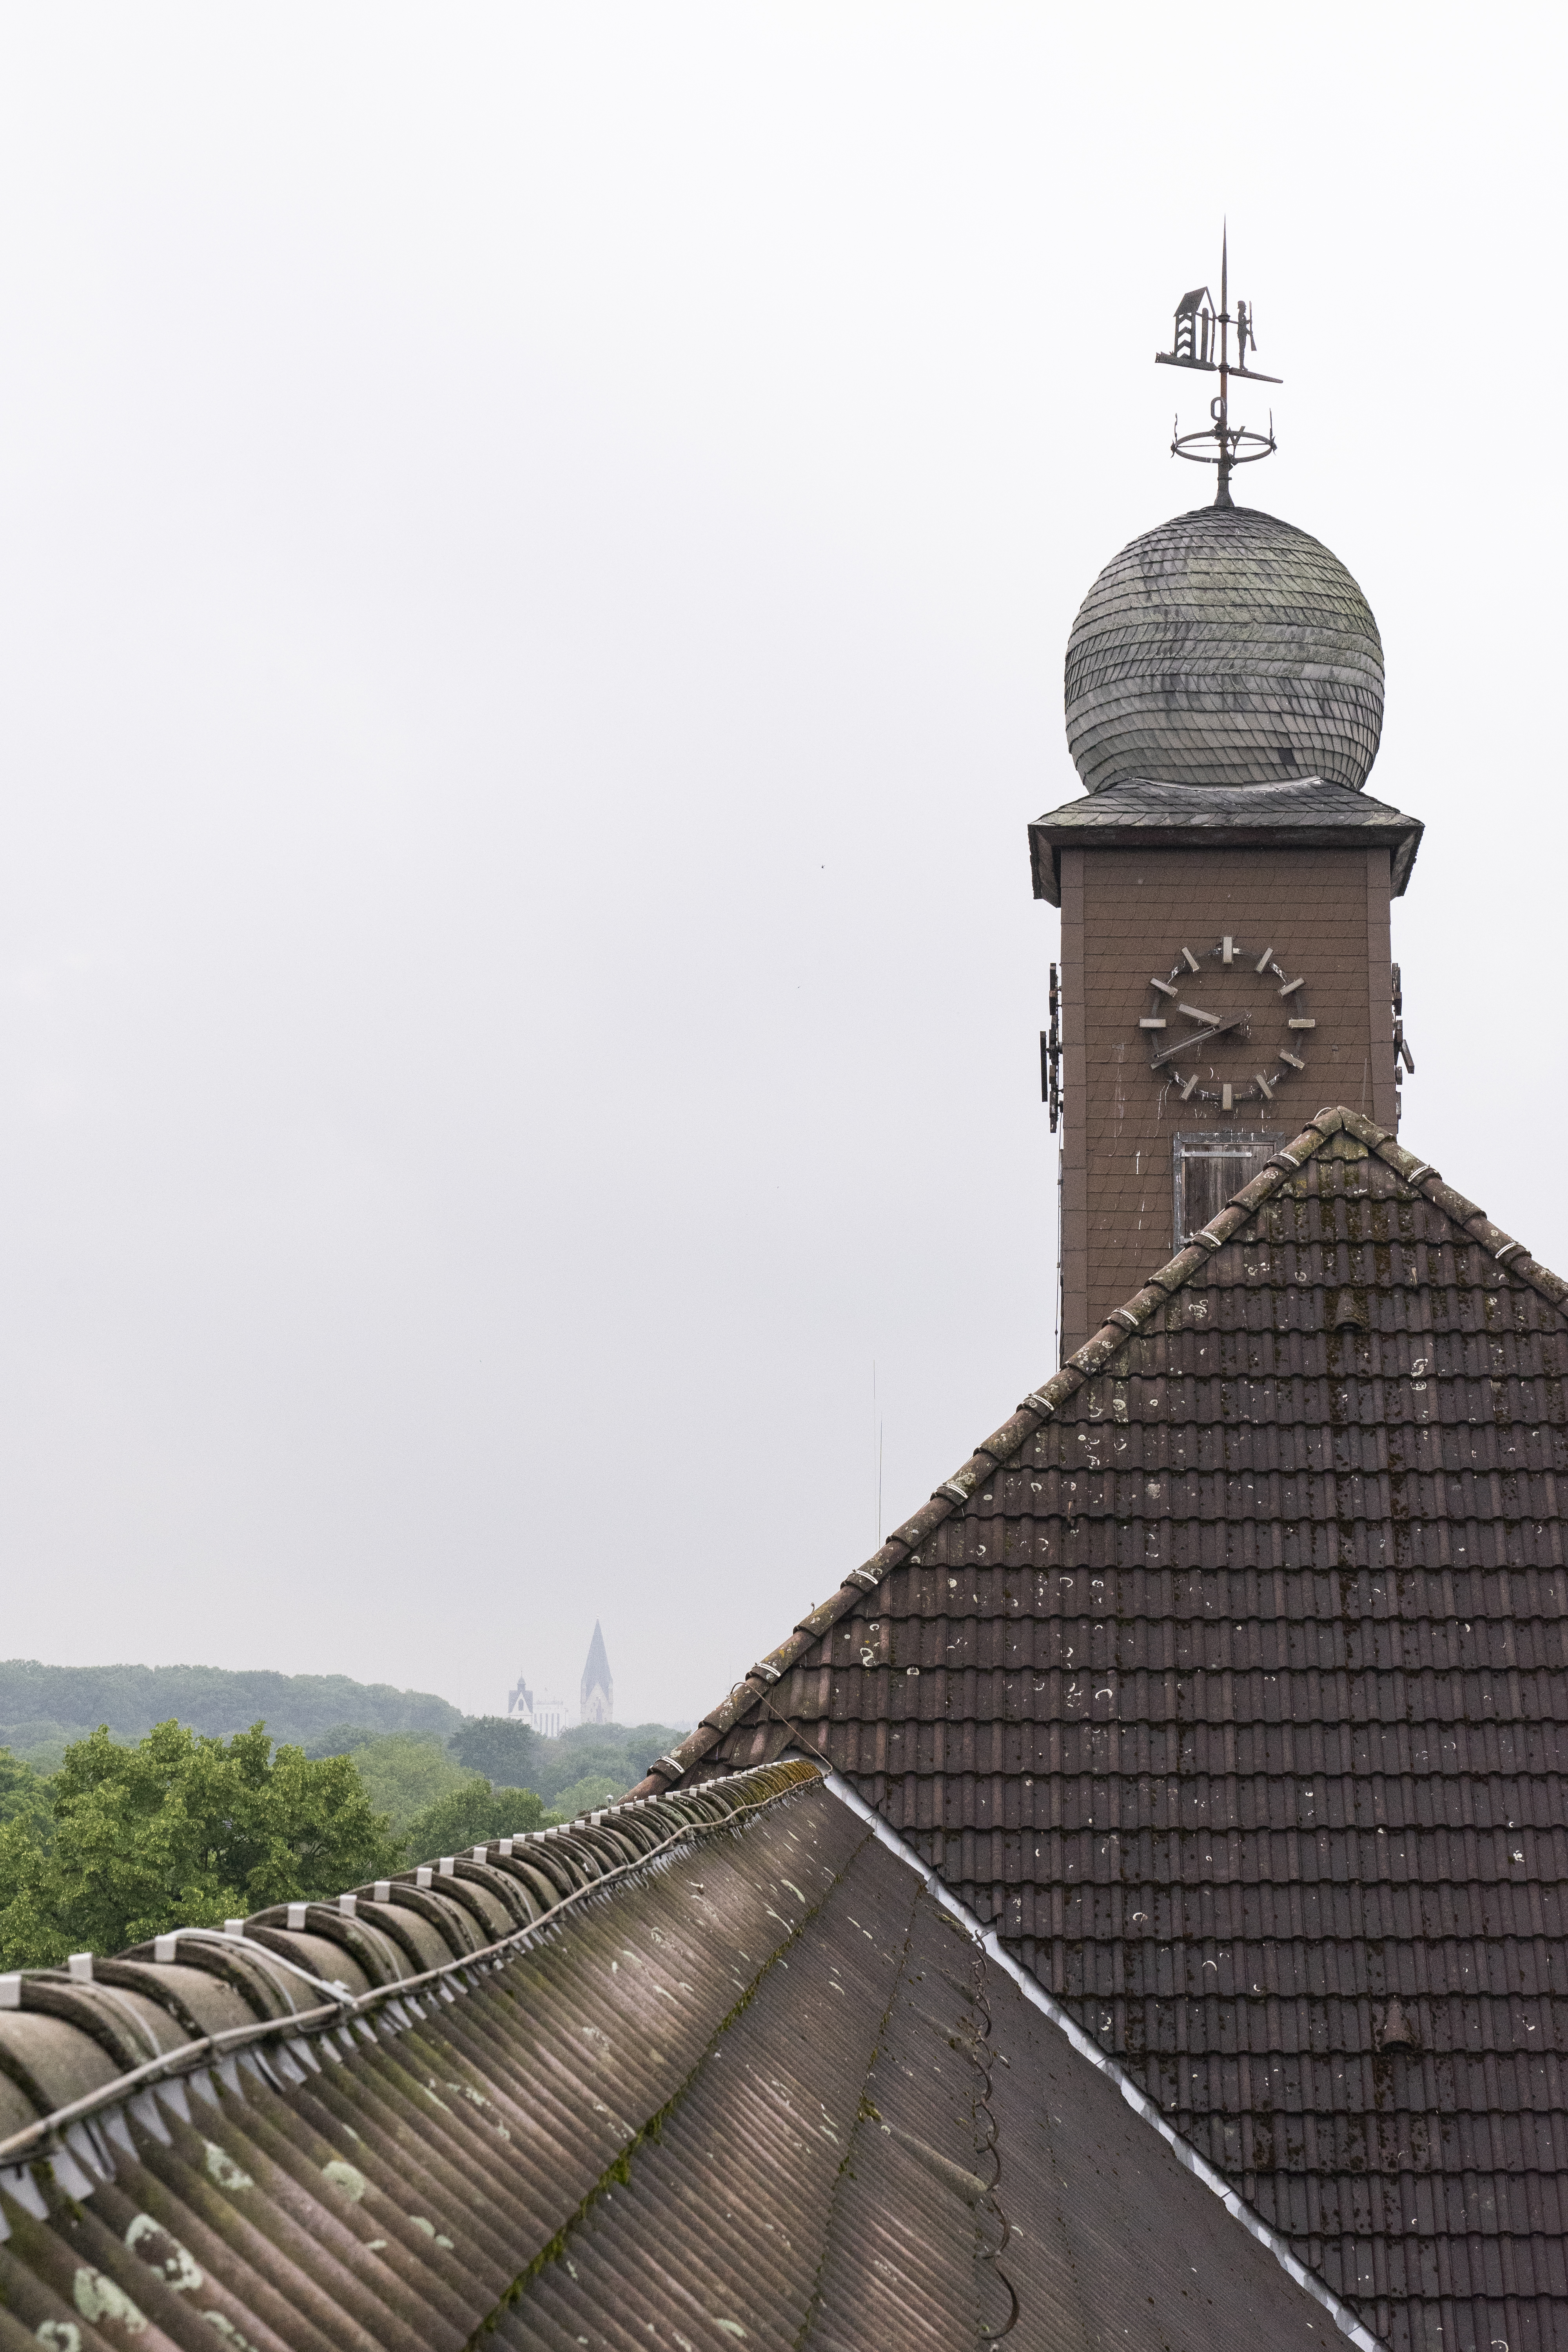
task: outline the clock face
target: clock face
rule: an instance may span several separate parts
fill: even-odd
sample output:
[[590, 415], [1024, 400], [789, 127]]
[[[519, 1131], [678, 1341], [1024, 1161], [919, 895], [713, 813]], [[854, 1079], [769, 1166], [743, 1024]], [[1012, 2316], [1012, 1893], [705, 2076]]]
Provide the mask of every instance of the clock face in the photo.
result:
[[1138, 1024], [1149, 1048], [1151, 1071], [1162, 1084], [1173, 1087], [1179, 1099], [1230, 1110], [1247, 1101], [1271, 1101], [1280, 1086], [1307, 1068], [1306, 1053], [1316, 1023], [1307, 1014], [1305, 976], [1292, 976], [1275, 960], [1272, 945], [1258, 951], [1228, 934], [1204, 953], [1184, 946], [1166, 978], [1151, 977], [1151, 1010]]

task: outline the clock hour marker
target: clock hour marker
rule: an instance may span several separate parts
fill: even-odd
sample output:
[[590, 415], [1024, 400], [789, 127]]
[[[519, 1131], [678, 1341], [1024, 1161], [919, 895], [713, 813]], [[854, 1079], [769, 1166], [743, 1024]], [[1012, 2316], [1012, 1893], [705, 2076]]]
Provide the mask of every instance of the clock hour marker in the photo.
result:
[[1231, 1083], [1223, 1083], [1221, 1092], [1221, 1108], [1228, 1112], [1234, 1108], [1234, 1090]]
[[1222, 962], [1228, 967], [1234, 961], [1234, 938], [1226, 934], [1222, 940]]
[[1282, 1049], [1280, 1055], [1281, 1060], [1299, 1071], [1303, 1070], [1307, 1066], [1303, 1060], [1288, 1051]]
[[1287, 1027], [1292, 1031], [1305, 1031], [1314, 1029], [1316, 1025], [1315, 1019], [1301, 1017], [1294, 1017], [1288, 1020]]
[[1150, 985], [1166, 997], [1174, 998], [1176, 994], [1176, 989], [1165, 981], [1152, 976]]
[[1278, 992], [1282, 997], [1287, 997], [1300, 988], [1304, 983], [1304, 975], [1284, 984]]
[[1260, 975], [1266, 972], [1273, 954], [1273, 950], [1271, 945], [1265, 951], [1255, 966], [1256, 972]]
[[1140, 1020], [1139, 1025], [1142, 1030], [1163, 1031], [1169, 1025], [1163, 1017], [1144, 1017]]
[[1189, 1099], [1199, 1080], [1196, 1073], [1180, 1088], [1180, 1098], [1184, 1101]]
[[1261, 1072], [1255, 1075], [1255, 1079], [1265, 1098], [1269, 1100], [1273, 1100], [1273, 1087]]
[[1179, 1001], [1176, 1010], [1206, 1025], [1212, 1025], [1218, 1022], [1220, 1015]]
[[1195, 973], [1200, 971], [1201, 967], [1198, 961], [1184, 944], [1181, 950], [1181, 954], [1191, 971]]

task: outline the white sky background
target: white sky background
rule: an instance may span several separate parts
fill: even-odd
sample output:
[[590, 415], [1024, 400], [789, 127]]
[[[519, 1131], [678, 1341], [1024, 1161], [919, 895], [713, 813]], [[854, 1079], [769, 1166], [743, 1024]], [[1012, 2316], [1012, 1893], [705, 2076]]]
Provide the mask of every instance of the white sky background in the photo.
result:
[[1205, 388], [1152, 365], [1183, 289], [1215, 277], [1225, 208], [1282, 444], [1244, 495], [1326, 539], [1366, 588], [1386, 640], [1389, 717], [1371, 788], [1430, 827], [1395, 932], [1415, 1052], [1405, 1137], [1545, 1257], [1568, 1269], [1563, 1181], [1563, 32], [1556, 8], [1256, 9], [1220, 38], [1203, 11], [988, 5], [30, 5], [0, 16], [0, 1654], [346, 1672], [495, 1708], [518, 1672], [570, 1696], [600, 1614], [624, 1719], [694, 1717], [876, 1543], [872, 1360], [885, 1419], [884, 1527], [910, 1512], [1053, 1365], [1055, 1154], [1038, 1100], [1037, 1047], [1058, 919], [1030, 898], [1026, 823], [1078, 789], [1062, 739], [1060, 664], [1070, 617], [1098, 569], [1129, 537], [1210, 493], [1166, 454], [1173, 404], [1200, 424]]

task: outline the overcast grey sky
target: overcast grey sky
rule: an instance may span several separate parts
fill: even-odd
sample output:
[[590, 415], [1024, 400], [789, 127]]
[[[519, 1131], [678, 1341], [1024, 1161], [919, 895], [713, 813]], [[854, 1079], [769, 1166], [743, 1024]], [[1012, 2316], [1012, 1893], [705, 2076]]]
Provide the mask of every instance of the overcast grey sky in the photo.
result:
[[1267, 8], [1225, 21], [1197, 8], [811, 5], [29, 5], [0, 10], [0, 1651], [68, 1663], [192, 1660], [392, 1679], [490, 1709], [520, 1671], [572, 1696], [595, 1613], [603, 1617], [623, 1718], [695, 1717], [877, 1541], [872, 1362], [885, 1422], [884, 1524], [894, 1525], [1053, 1366], [1054, 1154], [1037, 1090], [1054, 914], [1030, 898], [1026, 823], [1077, 789], [1062, 737], [1061, 652], [1079, 599], [1119, 545], [1209, 489], [1167, 455], [1174, 379], [1150, 364], [1181, 290], [1215, 274], [1225, 209], [1282, 445], [1246, 494], [1326, 540], [1364, 585], [1386, 640], [1388, 723], [1371, 788], [1430, 827], [1395, 932], [1415, 1055], [1405, 1136], [1549, 1261], [1568, 1269], [1563, 1186], [1563, 12], [1542, 6]]

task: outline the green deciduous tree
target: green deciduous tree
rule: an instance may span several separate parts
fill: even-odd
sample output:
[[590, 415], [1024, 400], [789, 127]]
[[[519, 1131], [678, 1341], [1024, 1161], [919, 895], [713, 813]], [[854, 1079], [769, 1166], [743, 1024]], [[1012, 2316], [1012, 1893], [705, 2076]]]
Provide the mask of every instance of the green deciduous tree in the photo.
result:
[[468, 1773], [480, 1773], [494, 1783], [523, 1788], [533, 1779], [537, 1740], [530, 1726], [508, 1717], [486, 1716], [467, 1722], [447, 1740], [448, 1751]]
[[538, 1759], [528, 1774], [529, 1784], [538, 1789], [548, 1803], [555, 1807], [559, 1793], [590, 1776], [612, 1780], [618, 1794], [639, 1780], [656, 1757], [678, 1745], [685, 1734], [682, 1729], [666, 1725], [646, 1724], [637, 1726], [584, 1725], [568, 1728], [556, 1740], [539, 1741]]
[[50, 1815], [49, 1798], [50, 1783], [26, 1762], [13, 1756], [9, 1750], [0, 1747], [0, 1824], [20, 1819], [30, 1822], [46, 1839]]
[[546, 1812], [542, 1800], [529, 1790], [494, 1786], [482, 1775], [477, 1775], [440, 1798], [410, 1822], [405, 1833], [404, 1851], [410, 1864], [433, 1860], [441, 1855], [458, 1853], [473, 1844], [547, 1825], [556, 1816]]
[[70, 1748], [53, 1783], [53, 1840], [47, 1844], [25, 1816], [0, 1826], [0, 1958], [7, 1967], [49, 1965], [79, 1948], [107, 1954], [180, 1925], [214, 1925], [275, 1902], [325, 1898], [397, 1865], [386, 1820], [374, 1812], [353, 1763], [343, 1757], [310, 1761], [296, 1748], [273, 1748], [261, 1723], [225, 1742], [170, 1721], [132, 1746], [116, 1742], [103, 1727]]
[[352, 1761], [366, 1789], [374, 1809], [389, 1816], [395, 1830], [400, 1832], [414, 1816], [462, 1785], [468, 1776], [437, 1740], [398, 1734], [374, 1737], [352, 1750]]
[[617, 1777], [601, 1774], [589, 1774], [554, 1795], [551, 1801], [556, 1813], [566, 1821], [615, 1801], [623, 1792], [624, 1781]]

